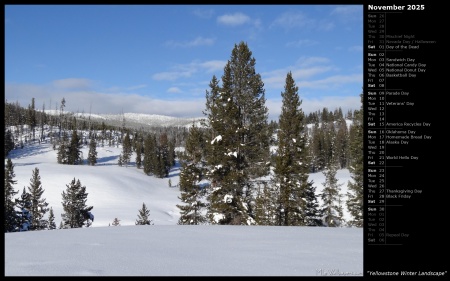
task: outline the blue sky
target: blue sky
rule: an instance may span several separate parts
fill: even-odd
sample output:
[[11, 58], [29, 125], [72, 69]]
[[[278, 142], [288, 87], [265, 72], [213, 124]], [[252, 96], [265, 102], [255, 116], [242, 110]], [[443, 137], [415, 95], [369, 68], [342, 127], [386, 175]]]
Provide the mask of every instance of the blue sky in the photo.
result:
[[287, 73], [291, 71], [298, 87], [303, 111], [307, 113], [327, 107], [331, 110], [340, 107], [346, 112], [360, 107], [360, 95], [363, 85], [363, 5], [357, 5], [5, 5], [5, 99], [9, 102], [18, 102], [26, 108], [34, 97], [36, 109], [56, 109], [64, 97], [67, 111], [103, 114], [137, 113], [158, 114], [182, 117], [201, 117], [205, 104], [205, 93], [214, 74], [219, 79], [235, 45], [242, 41], [246, 42], [256, 61], [256, 72], [260, 74], [265, 85], [266, 105], [269, 109], [270, 119], [277, 119], [280, 113], [282, 101], [281, 97]]

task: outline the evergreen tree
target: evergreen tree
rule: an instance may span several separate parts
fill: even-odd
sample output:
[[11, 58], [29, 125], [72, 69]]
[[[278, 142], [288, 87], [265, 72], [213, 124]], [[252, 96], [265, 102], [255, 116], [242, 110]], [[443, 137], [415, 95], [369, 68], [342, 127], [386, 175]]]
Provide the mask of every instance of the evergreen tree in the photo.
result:
[[257, 225], [276, 225], [275, 218], [277, 213], [277, 209], [276, 202], [273, 198], [279, 198], [279, 190], [274, 189], [266, 182], [258, 182], [258, 188], [257, 195], [255, 201], [255, 221]]
[[311, 131], [310, 145], [309, 150], [309, 154], [311, 158], [311, 170], [309, 170], [313, 173], [323, 170], [325, 166], [324, 147], [322, 130], [320, 129], [319, 122], [315, 121]]
[[342, 184], [338, 184], [338, 179], [336, 178], [337, 168], [337, 164], [332, 162], [328, 165], [327, 169], [323, 172], [326, 178], [323, 184], [324, 188], [323, 188], [321, 196], [323, 203], [322, 205], [323, 219], [325, 225], [331, 227], [338, 227], [343, 225], [343, 220], [339, 194]]
[[116, 217], [113, 221], [112, 225], [115, 226], [120, 226], [120, 220]]
[[130, 161], [132, 152], [132, 145], [130, 137], [128, 131], [125, 135], [123, 142], [122, 141], [121, 165], [125, 165], [125, 167], [127, 167]]
[[156, 152], [153, 156], [153, 164], [154, 170], [153, 172], [154, 176], [161, 178], [164, 178], [166, 175], [165, 163], [164, 152], [163, 148], [159, 145], [158, 144], [156, 148]]
[[169, 169], [169, 171], [171, 167], [175, 166], [176, 162], [175, 157], [176, 159], [175, 147], [176, 143], [175, 139], [170, 139], [168, 143], [168, 158], [167, 160]]
[[5, 132], [4, 139], [4, 146], [5, 158], [6, 158], [10, 151], [14, 149], [14, 139], [12, 134], [10, 130], [9, 129]]
[[14, 166], [10, 158], [8, 158], [6, 162], [5, 168], [4, 187], [4, 232], [14, 232], [18, 226], [18, 219], [16, 211], [16, 202], [14, 198], [19, 191], [14, 190], [14, 186], [17, 182], [15, 179]]
[[59, 125], [58, 123], [59, 127], [59, 137], [61, 137], [61, 131], [63, 126], [62, 121], [63, 123], [63, 115], [65, 104], [66, 102], [64, 96], [62, 100], [61, 101], [60, 108]]
[[56, 229], [56, 226], [54, 213], [52, 208], [50, 207], [48, 219], [48, 223], [47, 224], [48, 230], [52, 230]]
[[142, 161], [143, 147], [143, 143], [140, 141], [139, 140], [136, 144], [136, 157], [135, 162], [136, 160], [136, 165], [137, 169], [140, 169], [142, 166]]
[[47, 124], [47, 114], [45, 112], [45, 103], [43, 103], [42, 112], [40, 115], [40, 126], [41, 130], [40, 137], [40, 141], [44, 141], [45, 137], [44, 132], [44, 125]]
[[180, 160], [182, 166], [180, 174], [180, 187], [181, 195], [179, 198], [185, 205], [177, 204], [181, 215], [177, 224], [184, 225], [197, 225], [206, 223], [207, 219], [203, 213], [206, 205], [203, 201], [202, 191], [199, 183], [203, 178], [204, 174], [203, 159], [203, 152], [205, 144], [204, 138], [202, 132], [192, 124], [186, 141], [185, 150]]
[[57, 154], [57, 163], [62, 164], [68, 164], [68, 148], [69, 146], [68, 137], [66, 133], [67, 132], [63, 132], [58, 149]]
[[32, 139], [35, 140], [35, 128], [37, 124], [36, 114], [35, 107], [35, 100], [33, 97], [31, 105], [29, 105], [27, 113], [27, 124], [29, 125], [33, 135]]
[[323, 214], [321, 210], [317, 199], [316, 192], [316, 186], [315, 188], [311, 181], [305, 190], [305, 225], [308, 226], [323, 226], [323, 222], [322, 220]]
[[32, 217], [32, 225], [31, 230], [42, 230], [47, 228], [47, 220], [44, 219], [44, 216], [49, 209], [47, 208], [48, 204], [45, 199], [46, 198], [42, 198], [44, 190], [42, 187], [38, 168], [35, 168], [32, 173], [32, 177], [30, 180], [30, 184], [28, 188], [28, 191], [30, 195], [31, 204], [30, 208], [30, 212]]
[[86, 204], [87, 198], [86, 187], [81, 185], [79, 178], [77, 181], [74, 177], [70, 184], [66, 185], [66, 190], [62, 192], [62, 202], [64, 213], [61, 214], [63, 226], [65, 228], [79, 228], [90, 225], [90, 220], [92, 221], [89, 216], [90, 212], [93, 208], [93, 206], [87, 206]]
[[206, 109], [204, 113], [208, 120], [208, 124], [211, 137], [208, 150], [207, 161], [210, 166], [209, 178], [212, 183], [212, 189], [209, 197], [210, 205], [208, 212], [211, 223], [216, 224], [230, 224], [245, 225], [254, 223], [253, 207], [250, 203], [254, 200], [252, 196], [254, 185], [253, 179], [269, 174], [269, 149], [270, 133], [267, 120], [269, 111], [265, 105], [265, 92], [260, 75], [255, 72], [255, 60], [246, 43], [242, 42], [234, 47], [230, 59], [225, 66], [222, 78], [222, 86], [220, 87], [215, 76], [210, 81], [210, 90], [206, 94]]
[[135, 225], [153, 225], [152, 220], [150, 220], [150, 211], [146, 206], [144, 202], [142, 206], [142, 207], [139, 211], [138, 218], [136, 221]]
[[[355, 111], [353, 124], [350, 128], [350, 143], [349, 147], [350, 153], [350, 161], [349, 170], [353, 181], [348, 181], [348, 188], [346, 205], [353, 219], [349, 221], [349, 225], [359, 227], [363, 227], [364, 223], [363, 207], [364, 197], [363, 185], [364, 171], [364, 167], [363, 163], [364, 159], [363, 152], [363, 100], [363, 94], [360, 94], [361, 100], [361, 108], [359, 111]], [[381, 149], [384, 147], [378, 147]]]
[[154, 173], [155, 167], [154, 159], [156, 154], [156, 139], [154, 135], [150, 134], [148, 134], [145, 139], [144, 144], [144, 149], [143, 166], [143, 170], [146, 175], [150, 175], [150, 174]]
[[67, 163], [71, 165], [77, 165], [82, 163], [82, 150], [81, 152], [82, 145], [82, 141], [78, 135], [76, 128], [74, 128], [72, 134], [72, 138], [71, 138], [67, 153]]
[[96, 150], [97, 144], [95, 138], [92, 136], [90, 140], [89, 147], [88, 158], [87, 160], [89, 165], [94, 166], [97, 162], [97, 154], [98, 154]]
[[16, 206], [18, 207], [19, 211], [17, 211], [18, 223], [18, 231], [27, 231], [31, 229], [33, 227], [32, 222], [33, 219], [30, 211], [32, 203], [31, 202], [31, 195], [27, 192], [26, 191], [25, 186], [21, 195], [19, 199], [16, 199]]
[[336, 137], [335, 150], [336, 158], [338, 162], [340, 170], [347, 167], [348, 151], [347, 153], [348, 147], [349, 136], [347, 126], [345, 119], [341, 118], [339, 118], [336, 122], [337, 128]]
[[301, 101], [298, 94], [298, 88], [296, 85], [291, 72], [289, 72], [286, 77], [285, 90], [281, 93], [282, 97], [282, 111], [279, 119], [278, 144], [274, 174], [275, 182], [280, 191], [277, 200], [278, 211], [277, 218], [277, 224], [286, 226], [297, 225], [305, 225], [305, 213], [306, 209], [305, 202], [305, 190], [309, 185], [308, 180], [309, 166], [307, 156], [306, 144], [307, 138], [305, 134], [305, 129], [303, 124], [304, 114], [301, 108]]
[[160, 154], [161, 168], [162, 174], [161, 172], [162, 177], [167, 177], [169, 174], [170, 169], [171, 165], [169, 163], [169, 144], [168, 137], [166, 132], [164, 132], [160, 135], [159, 140]]

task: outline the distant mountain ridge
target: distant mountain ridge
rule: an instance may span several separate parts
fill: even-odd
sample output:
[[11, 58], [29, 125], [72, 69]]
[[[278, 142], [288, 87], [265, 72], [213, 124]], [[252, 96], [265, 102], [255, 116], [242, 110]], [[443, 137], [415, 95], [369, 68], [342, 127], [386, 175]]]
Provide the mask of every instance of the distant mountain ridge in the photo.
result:
[[[191, 118], [176, 117], [164, 115], [134, 113], [112, 114], [98, 114], [82, 113], [64, 112], [64, 114], [68, 114], [73, 115], [80, 119], [89, 119], [95, 122], [104, 122], [107, 124], [115, 125], [122, 124], [124, 121], [126, 127], [138, 127], [142, 126], [159, 127], [189, 127], [193, 124], [200, 126], [201, 119], [204, 117], [189, 117]], [[61, 113], [56, 110], [46, 110], [45, 113], [52, 115], [58, 115]]]

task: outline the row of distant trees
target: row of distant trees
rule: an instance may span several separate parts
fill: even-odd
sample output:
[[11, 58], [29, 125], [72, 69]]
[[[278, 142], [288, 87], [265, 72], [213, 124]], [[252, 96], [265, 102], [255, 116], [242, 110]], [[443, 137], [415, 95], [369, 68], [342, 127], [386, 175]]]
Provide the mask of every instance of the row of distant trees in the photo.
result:
[[[81, 152], [82, 146], [89, 146], [90, 152], [86, 159], [88, 165], [95, 165], [97, 161], [97, 155], [95, 150], [97, 146], [123, 146], [124, 150], [118, 162], [119, 165], [127, 166], [134, 159], [130, 159], [132, 151], [136, 153], [136, 165], [139, 169], [146, 163], [147, 174], [155, 174], [159, 177], [167, 176], [167, 167], [171, 167], [174, 154], [174, 147], [184, 147], [189, 129], [185, 127], [168, 127], [136, 130], [128, 128], [124, 119], [121, 126], [107, 125], [103, 122], [91, 121], [73, 116], [68, 113], [60, 115], [49, 115], [35, 110], [30, 105], [28, 109], [20, 107], [17, 103], [5, 103], [5, 120], [6, 128], [4, 138], [5, 158], [12, 149], [21, 148], [28, 143], [48, 141], [54, 144], [54, 149], [58, 149], [58, 163], [75, 165], [84, 163], [84, 156]], [[325, 107], [322, 111], [313, 112], [304, 117], [301, 121], [305, 130], [308, 145], [305, 147], [308, 151], [311, 173], [323, 171], [330, 161], [338, 160], [339, 169], [348, 168], [352, 162], [357, 161], [357, 155], [353, 153], [350, 145], [357, 137], [347, 124], [348, 119], [353, 122], [357, 113], [349, 111], [344, 118], [341, 108], [331, 111]], [[269, 141], [271, 146], [278, 146], [277, 132], [279, 128], [279, 121], [272, 120], [268, 127], [271, 137]], [[39, 116], [38, 120], [46, 120], [46, 123], [39, 123], [38, 133], [34, 135], [31, 124], [25, 116]], [[153, 143], [155, 148], [146, 149], [151, 156], [147, 155], [147, 162], [142, 161], [145, 154], [145, 144]], [[11, 120], [21, 120], [25, 123], [19, 125]], [[147, 140], [147, 136], [153, 138], [153, 140]], [[159, 165], [160, 168], [153, 168]]]

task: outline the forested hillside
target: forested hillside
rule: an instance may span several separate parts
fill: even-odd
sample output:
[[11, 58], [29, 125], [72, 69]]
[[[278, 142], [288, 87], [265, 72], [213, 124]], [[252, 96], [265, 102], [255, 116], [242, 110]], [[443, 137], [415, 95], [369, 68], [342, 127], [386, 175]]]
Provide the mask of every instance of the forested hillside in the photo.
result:
[[[278, 120], [268, 120], [268, 110], [265, 104], [264, 84], [255, 70], [255, 59], [246, 44], [242, 42], [235, 46], [221, 78], [212, 77], [206, 95], [205, 109], [202, 120], [194, 119], [168, 125], [152, 124], [146, 119], [143, 123], [125, 118], [125, 114], [103, 119], [93, 118], [88, 114], [82, 114], [64, 111], [66, 100], [61, 100], [59, 112], [37, 109], [33, 98], [27, 108], [15, 103], [5, 102], [5, 232], [56, 228], [51, 221], [50, 211], [42, 200], [39, 188], [38, 170], [33, 175], [37, 182], [19, 196], [14, 183], [14, 165], [8, 157], [9, 151], [43, 143], [51, 143], [57, 154], [55, 161], [62, 165], [96, 165], [98, 147], [121, 147], [121, 152], [117, 165], [140, 170], [147, 176], [162, 178], [168, 177], [171, 168], [178, 162], [181, 167], [179, 186], [181, 194], [179, 208], [181, 215], [178, 224], [192, 224], [314, 226], [340, 227], [345, 226], [363, 227], [362, 176], [362, 107], [358, 110], [344, 114], [340, 108], [332, 110], [325, 107], [321, 110], [307, 114], [303, 112], [298, 88], [290, 72], [286, 74], [285, 87], [281, 94], [283, 99], [281, 114]], [[74, 180], [67, 191], [65, 214], [59, 228], [72, 228], [89, 226], [91, 222], [89, 216], [90, 206], [83, 205], [83, 199], [72, 199], [83, 195], [83, 186]], [[341, 201], [336, 175], [338, 169], [349, 169], [353, 180], [348, 183], [348, 199], [345, 205]], [[321, 205], [308, 174], [322, 172], [326, 175], [325, 187], [320, 196]], [[345, 207], [354, 218], [344, 222], [342, 213]], [[82, 147], [90, 149], [87, 155], [81, 153]], [[142, 211], [145, 215], [145, 205]]]

